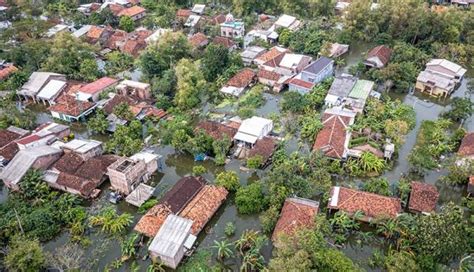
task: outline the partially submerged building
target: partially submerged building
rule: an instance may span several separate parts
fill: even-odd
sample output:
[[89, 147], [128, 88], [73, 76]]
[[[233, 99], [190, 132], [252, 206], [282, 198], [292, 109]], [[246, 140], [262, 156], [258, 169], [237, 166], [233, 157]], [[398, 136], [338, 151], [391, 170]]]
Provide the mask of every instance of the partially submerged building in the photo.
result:
[[253, 147], [257, 141], [269, 135], [273, 129], [273, 121], [265, 118], [254, 116], [248, 119], [243, 120], [243, 121], [234, 137], [234, 141], [239, 145], [242, 145], [248, 147]]
[[462, 141], [457, 153], [461, 158], [470, 160], [474, 160], [474, 132], [468, 132], [464, 137]]
[[434, 185], [425, 183], [417, 182], [411, 182], [411, 191], [409, 199], [408, 207], [411, 212], [417, 212], [427, 214], [431, 213], [435, 211], [437, 202], [439, 197], [438, 191]]
[[433, 59], [426, 64], [426, 69], [419, 74], [416, 81], [415, 90], [426, 93], [433, 96], [441, 96], [446, 97], [451, 94], [455, 91], [456, 87], [462, 80], [467, 70], [456, 64], [447, 60], [443, 59]]
[[256, 76], [255, 72], [248, 68], [245, 68], [232, 77], [220, 90], [223, 94], [232, 95], [230, 96], [240, 97], [255, 81]]
[[284, 234], [290, 236], [294, 234], [298, 230], [303, 228], [307, 228], [309, 229], [313, 227], [315, 223], [315, 218], [318, 212], [319, 208], [319, 202], [307, 199], [296, 197], [292, 197], [285, 200], [284, 204], [272, 235], [272, 240], [277, 247], [277, 242], [280, 235]]
[[36, 101], [38, 93], [51, 81], [54, 80], [62, 81], [66, 81], [66, 77], [62, 74], [47, 72], [33, 72], [29, 78], [29, 79], [20, 89], [17, 93], [21, 98], [26, 99], [30, 99]]
[[290, 91], [295, 91], [299, 92], [303, 94], [310, 92], [314, 86], [322, 81], [327, 78], [333, 75], [334, 71], [334, 61], [326, 57], [323, 56], [318, 59], [307, 66], [297, 75], [289, 81], [288, 85]]
[[378, 69], [382, 68], [386, 66], [390, 60], [391, 54], [392, 52], [390, 48], [384, 45], [381, 45], [374, 48], [369, 51], [366, 58], [364, 62], [364, 66], [365, 65], [372, 68], [378, 68]]
[[349, 216], [354, 216], [357, 212], [361, 212], [361, 217], [356, 219], [367, 222], [371, 222], [380, 219], [395, 219], [402, 211], [401, 206], [401, 202], [399, 198], [389, 197], [367, 192], [360, 191], [338, 186], [333, 186], [330, 191], [329, 197], [328, 208], [330, 210], [346, 212]]
[[233, 139], [238, 130], [238, 128], [233, 127], [226, 124], [215, 121], [213, 121], [205, 120], [198, 123], [199, 124], [195, 127], [197, 131], [201, 130], [205, 131], [207, 135], [211, 136], [214, 140], [220, 140], [225, 137], [228, 137], [229, 139]]
[[77, 93], [77, 100], [84, 101], [96, 102], [99, 101], [99, 98], [102, 93], [113, 88], [118, 84], [118, 80], [113, 78], [107, 77], [103, 77], [95, 81], [85, 85], [80, 88]]

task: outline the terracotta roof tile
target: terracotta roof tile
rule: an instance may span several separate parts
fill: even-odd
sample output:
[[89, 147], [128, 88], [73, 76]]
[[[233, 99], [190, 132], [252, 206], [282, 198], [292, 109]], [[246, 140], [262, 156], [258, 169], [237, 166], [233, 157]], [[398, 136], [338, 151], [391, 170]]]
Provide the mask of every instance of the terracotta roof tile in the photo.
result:
[[439, 197], [439, 193], [434, 185], [418, 182], [411, 182], [411, 190], [409, 204], [409, 209], [413, 211], [430, 213], [435, 210], [437, 202]]
[[194, 235], [198, 235], [200, 232], [208, 222], [223, 203], [228, 195], [228, 192], [225, 188], [212, 185], [206, 185], [186, 206], [183, 210], [179, 215], [182, 217], [187, 218], [193, 221], [191, 232]]
[[288, 82], [291, 84], [302, 87], [309, 90], [313, 88], [314, 86], [314, 84], [310, 82], [305, 81], [300, 79], [294, 78], [293, 78]]
[[253, 80], [254, 80], [256, 75], [255, 72], [248, 68], [246, 68], [240, 71], [235, 75], [227, 82], [227, 86], [232, 86], [242, 88], [246, 87], [251, 84]]
[[86, 197], [91, 195], [91, 194], [96, 187], [96, 185], [92, 181], [73, 175], [63, 172], [61, 172], [56, 182], [59, 185], [74, 189], [74, 190], [79, 191], [82, 195]]
[[318, 134], [316, 138], [315, 142], [313, 146], [313, 150], [321, 150], [325, 155], [330, 157], [339, 159], [343, 157], [345, 147], [346, 133], [346, 126], [349, 124], [350, 118], [345, 116], [336, 115], [325, 113], [323, 116], [323, 123], [324, 127]]
[[0, 129], [0, 147], [3, 147], [7, 145], [13, 141], [21, 137], [22, 136], [18, 134], [5, 129]]
[[257, 77], [260, 78], [274, 81], [278, 81], [281, 77], [281, 75], [280, 74], [273, 71], [263, 70], [265, 69], [260, 69], [257, 74]]
[[160, 201], [160, 203], [168, 205], [172, 212], [176, 214], [180, 212], [193, 198], [204, 186], [206, 183], [205, 179], [201, 177], [188, 176], [182, 178], [175, 184], [171, 190], [166, 193]]
[[87, 38], [95, 41], [96, 40], [100, 39], [105, 30], [106, 29], [98, 26], [92, 26], [89, 30], [86, 35]]
[[112, 114], [116, 106], [122, 103], [125, 103], [129, 105], [130, 106], [134, 105], [137, 103], [133, 99], [127, 96], [117, 94], [105, 104], [103, 109], [105, 113], [110, 114]]
[[199, 32], [195, 34], [188, 39], [190, 43], [193, 47], [197, 47], [204, 46], [208, 44], [208, 39], [206, 35], [200, 32]]
[[123, 6], [116, 4], [112, 4], [114, 3], [110, 4], [109, 3], [108, 7], [115, 16], [118, 16], [119, 14], [124, 8]]
[[219, 36], [217, 36], [213, 39], [212, 43], [215, 44], [219, 44], [229, 49], [235, 46], [236, 45], [235, 42], [228, 38]]
[[257, 140], [254, 147], [249, 151], [248, 157], [252, 157], [256, 155], [258, 155], [262, 156], [264, 164], [266, 162], [267, 162], [270, 157], [271, 157], [277, 146], [275, 141], [273, 138], [269, 137], [264, 137], [264, 138]]
[[214, 139], [217, 140], [222, 139], [226, 134], [231, 140], [237, 132], [238, 129], [213, 121], [202, 121], [197, 125], [196, 129], [198, 130], [202, 129], [203, 130], [210, 136]]
[[1, 156], [7, 160], [9, 161], [13, 159], [16, 154], [17, 153], [19, 152], [19, 148], [17, 143], [16, 142], [12, 142], [0, 148], [0, 156]]
[[219, 25], [225, 22], [226, 18], [226, 16], [222, 14], [220, 14], [216, 16], [212, 18], [212, 19], [211, 23], [217, 25]]
[[279, 235], [283, 233], [287, 235], [292, 235], [297, 229], [304, 228], [310, 228], [314, 226], [314, 221], [319, 209], [319, 204], [316, 202], [311, 200], [296, 198], [287, 198], [285, 202], [281, 211], [280, 216], [276, 225], [272, 236], [272, 240], [275, 241]]
[[386, 46], [382, 45], [380, 45], [370, 50], [367, 55], [367, 58], [373, 57], [377, 57], [382, 61], [383, 65], [385, 65], [389, 62], [391, 54], [391, 49]]
[[177, 17], [181, 17], [185, 18], [189, 17], [192, 13], [191, 10], [187, 9], [179, 9], [178, 11], [177, 9], [176, 15]]
[[64, 172], [70, 174], [74, 174], [78, 169], [84, 162], [82, 158], [80, 156], [73, 152], [68, 152], [70, 153], [65, 153], [60, 159], [53, 164], [51, 168], [53, 168], [61, 172]]
[[143, 7], [137, 6], [132, 6], [132, 7], [124, 9], [118, 13], [118, 16], [127, 16], [132, 17], [142, 13], [146, 11]]
[[157, 204], [148, 211], [139, 221], [134, 228], [134, 230], [148, 237], [153, 238], [158, 232], [164, 222], [168, 216], [172, 213], [168, 206], [164, 204]]
[[90, 159], [86, 161], [79, 167], [75, 173], [79, 177], [93, 181], [98, 186], [102, 182], [105, 175], [107, 171], [107, 167], [116, 161], [120, 157], [113, 155], [101, 155]]
[[65, 94], [64, 94], [58, 98], [57, 103], [49, 107], [48, 110], [65, 114], [71, 116], [77, 117], [83, 112], [91, 108], [96, 104], [88, 101], [84, 101], [78, 102], [75, 98], [75, 97]]
[[126, 38], [128, 33], [124, 32], [126, 31], [116, 30], [109, 38], [107, 41], [105, 46], [110, 49], [116, 49], [119, 47], [119, 43], [124, 42]]
[[474, 132], [470, 132], [465, 135], [462, 141], [458, 151], [458, 155], [463, 156], [473, 156], [474, 154]]
[[84, 93], [91, 94], [95, 94], [100, 92], [112, 86], [118, 82], [118, 80], [113, 78], [107, 77], [103, 77], [95, 81], [85, 85], [80, 88], [79, 91]]
[[4, 80], [5, 79], [10, 75], [16, 71], [18, 71], [18, 68], [11, 64], [6, 65], [2, 66], [4, 67], [0, 67], [0, 80]]
[[[372, 219], [389, 218], [395, 218], [401, 211], [401, 204], [400, 199], [397, 198], [384, 196], [352, 189], [341, 187], [331, 187], [330, 198], [328, 204], [328, 208], [332, 209], [336, 209], [347, 212], [348, 214], [352, 215], [358, 211], [363, 212], [364, 216], [361, 220], [366, 221], [371, 221]], [[339, 192], [336, 196], [337, 188], [338, 188]]]
[[285, 53], [290, 52], [290, 51], [286, 49], [282, 50], [278, 48], [274, 47], [268, 51], [264, 53], [257, 58], [256, 57], [256, 61], [258, 61], [262, 63], [265, 63], [273, 59], [285, 54]]

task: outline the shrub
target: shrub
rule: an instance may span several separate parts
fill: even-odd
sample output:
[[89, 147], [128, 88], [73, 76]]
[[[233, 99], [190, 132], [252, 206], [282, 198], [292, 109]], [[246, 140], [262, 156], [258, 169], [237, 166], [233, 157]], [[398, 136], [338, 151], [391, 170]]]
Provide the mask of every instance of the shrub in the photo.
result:
[[259, 183], [253, 183], [245, 187], [242, 187], [237, 190], [235, 201], [237, 208], [238, 212], [242, 214], [253, 214], [262, 211], [265, 206], [265, 200], [263, 192], [263, 186]]
[[216, 178], [216, 185], [221, 186], [225, 188], [229, 191], [236, 191], [239, 189], [240, 185], [239, 177], [235, 171], [226, 171], [218, 174]]
[[247, 159], [247, 167], [252, 169], [256, 169], [260, 168], [263, 163], [263, 157], [260, 155], [256, 155]]
[[225, 227], [224, 231], [225, 235], [229, 237], [234, 235], [235, 233], [236, 228], [234, 224], [235, 223], [229, 222], [228, 222]]
[[386, 196], [391, 196], [392, 194], [390, 190], [390, 186], [388, 180], [384, 178], [375, 178], [370, 180], [364, 184], [364, 190], [368, 192], [374, 193]]
[[204, 166], [200, 165], [197, 165], [193, 167], [192, 170], [194, 176], [199, 176], [207, 172], [207, 170]]

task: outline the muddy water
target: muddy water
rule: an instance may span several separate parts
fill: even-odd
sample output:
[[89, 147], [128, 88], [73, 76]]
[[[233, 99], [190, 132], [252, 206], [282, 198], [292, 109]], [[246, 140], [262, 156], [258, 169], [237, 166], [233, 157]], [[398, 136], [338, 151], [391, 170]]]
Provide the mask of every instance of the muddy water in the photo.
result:
[[[163, 172], [158, 174], [154, 178], [153, 183], [158, 185], [154, 195], [159, 197], [182, 177], [192, 173], [192, 167], [196, 165], [204, 165], [208, 171], [204, 176], [211, 182], [219, 172], [226, 170], [233, 170], [239, 174], [241, 183], [244, 185], [264, 177], [267, 170], [255, 172], [245, 172], [240, 170], [241, 161], [233, 160], [224, 167], [217, 167], [210, 161], [196, 163], [190, 155], [178, 154], [170, 147], [155, 147], [156, 151], [163, 156]], [[408, 156], [416, 142], [416, 137], [422, 120], [435, 120], [441, 112], [445, 110], [449, 101], [438, 100], [415, 94], [394, 94], [389, 95], [401, 100], [405, 103], [413, 106], [417, 114], [416, 127], [407, 136], [404, 144], [399, 151], [398, 158], [392, 170], [388, 171], [383, 175], [393, 184], [397, 182], [403, 174], [407, 174], [409, 170]], [[236, 234], [229, 240], [236, 240], [245, 229], [260, 229], [258, 216], [241, 216], [237, 212], [231, 196], [212, 219], [206, 230], [201, 233], [198, 238], [198, 249], [210, 248], [214, 240], [218, 240], [224, 237], [224, 228], [227, 222], [233, 222], [236, 227]], [[109, 237], [93, 229], [88, 237], [93, 243], [85, 249], [84, 270], [102, 271], [106, 265], [120, 257], [120, 238]], [[350, 241], [343, 250], [346, 254], [366, 269], [371, 270], [366, 263], [376, 249], [384, 249], [383, 242], [376, 238], [366, 242], [361, 241], [359, 237], [351, 237]], [[429, 183], [436, 185], [440, 191], [440, 204], [450, 201], [459, 202], [461, 197], [465, 192], [465, 188], [455, 188], [438, 183], [439, 177], [444, 173], [435, 170], [427, 173], [422, 179]], [[278, 105], [281, 95], [265, 94], [266, 103], [256, 111], [258, 115], [268, 117], [270, 113], [279, 113]], [[357, 63], [369, 45], [359, 45], [351, 49], [346, 58], [346, 67], [341, 70], [346, 72], [348, 67]], [[107, 205], [112, 205], [107, 202], [108, 184], [103, 185], [104, 190], [99, 199], [87, 204], [89, 210], [96, 211]], [[105, 142], [108, 137], [91, 136], [83, 124], [73, 124], [72, 129], [77, 138], [87, 138], [92, 137]], [[46, 250], [52, 251], [68, 242], [69, 238], [67, 232], [63, 232], [60, 236], [44, 245]], [[119, 212], [127, 212], [134, 215], [134, 225], [142, 215], [137, 213], [137, 209], [123, 202], [115, 206]], [[44, 113], [44, 108], [37, 106], [32, 108], [38, 113], [38, 124], [51, 120], [50, 114]], [[293, 152], [298, 150], [297, 138], [292, 138], [287, 142], [286, 151]], [[465, 80], [453, 96], [464, 96], [467, 90], [467, 80]], [[262, 251], [267, 261], [271, 255], [272, 246], [269, 242]], [[7, 191], [0, 184], [0, 203], [8, 197]], [[145, 271], [149, 261], [139, 259], [140, 271]], [[474, 130], [473, 118], [472, 118], [463, 125], [470, 131]], [[232, 270], [238, 270], [238, 260], [229, 260]], [[126, 264], [118, 271], [128, 271], [130, 267]], [[141, 256], [146, 256], [146, 246], [142, 246]], [[350, 183], [354, 181], [346, 180], [337, 182], [340, 184]], [[134, 73], [134, 77], [139, 77], [138, 73]], [[470, 78], [474, 76], [471, 70]], [[221, 111], [228, 111], [228, 107]]]

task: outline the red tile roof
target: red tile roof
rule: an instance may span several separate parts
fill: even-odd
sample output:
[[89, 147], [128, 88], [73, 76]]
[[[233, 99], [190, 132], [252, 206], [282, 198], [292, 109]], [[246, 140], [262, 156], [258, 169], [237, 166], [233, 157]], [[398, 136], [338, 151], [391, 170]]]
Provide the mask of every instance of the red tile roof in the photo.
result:
[[256, 75], [254, 71], [248, 68], [246, 68], [240, 71], [229, 80], [226, 85], [228, 86], [232, 86], [240, 88], [244, 88], [250, 85], [254, 80]]
[[262, 55], [255, 59], [255, 60], [260, 62], [265, 63], [280, 56], [286, 54], [284, 53], [290, 52], [290, 51], [286, 49], [282, 51], [275, 47], [273, 47], [268, 51], [262, 54]]
[[7, 145], [13, 141], [21, 137], [22, 136], [18, 134], [5, 129], [0, 129], [0, 147], [3, 147]]
[[200, 32], [199, 32], [195, 34], [188, 39], [190, 43], [193, 47], [197, 47], [204, 46], [208, 44], [208, 39], [206, 35]]
[[87, 31], [86, 37], [90, 39], [95, 41], [96, 40], [100, 39], [100, 38], [106, 29], [98, 26], [92, 26], [88, 32]]
[[19, 150], [19, 148], [16, 142], [10, 142], [12, 143], [8, 144], [7, 145], [0, 148], [0, 156], [1, 156], [7, 160], [9, 161], [13, 159], [16, 154]]
[[143, 7], [137, 6], [133, 6], [129, 8], [127, 8], [123, 10], [118, 13], [118, 16], [127, 16], [132, 17], [140, 14], [145, 12], [146, 11]]
[[411, 190], [409, 204], [409, 208], [411, 211], [424, 212], [429, 213], [434, 211], [439, 197], [439, 194], [436, 187], [434, 185], [418, 182], [411, 182]]
[[209, 136], [216, 140], [222, 139], [226, 134], [229, 138], [229, 139], [233, 139], [234, 135], [236, 134], [238, 129], [231, 127], [228, 126], [215, 121], [202, 121], [197, 125], [196, 130], [200, 130], [200, 129], [204, 130]]
[[119, 14], [124, 8], [123, 6], [116, 4], [109, 4], [108, 7], [115, 16], [118, 16]]
[[125, 103], [131, 106], [136, 104], [136, 101], [131, 98], [127, 96], [117, 94], [105, 104], [103, 109], [105, 113], [110, 114], [112, 114], [116, 106], [122, 103]]
[[316, 202], [311, 200], [296, 198], [287, 198], [285, 202], [281, 211], [280, 216], [276, 225], [272, 236], [272, 240], [276, 241], [279, 235], [283, 233], [287, 235], [292, 235], [297, 230], [301, 228], [310, 228], [314, 226], [314, 221], [319, 209], [319, 204]]
[[162, 203], [168, 205], [172, 212], [176, 214], [180, 212], [194, 197], [204, 186], [206, 183], [205, 179], [201, 177], [188, 176], [182, 178], [175, 184], [171, 190], [166, 193], [160, 201]]
[[[328, 203], [328, 208], [340, 210], [352, 215], [358, 211], [362, 212], [364, 216], [360, 220], [367, 221], [371, 221], [372, 219], [395, 218], [401, 211], [401, 201], [397, 198], [384, 196], [342, 187], [333, 187], [332, 186], [330, 194], [330, 199]], [[338, 188], [340, 193], [336, 194]]]
[[474, 132], [470, 132], [465, 135], [462, 141], [458, 151], [458, 155], [463, 156], [473, 156], [474, 154]]
[[116, 161], [120, 157], [113, 155], [101, 155], [90, 159], [86, 161], [79, 167], [75, 173], [75, 175], [92, 181], [98, 186], [103, 180], [107, 171], [107, 167]]
[[178, 17], [182, 17], [186, 18], [190, 16], [192, 14], [191, 10], [185, 9], [179, 9], [178, 11], [177, 9], [176, 16]]
[[274, 81], [278, 81], [281, 77], [281, 75], [273, 71], [263, 70], [265, 69], [260, 69], [257, 74], [257, 76], [260, 80], [260, 78]]
[[168, 206], [164, 204], [157, 204], [148, 211], [139, 221], [134, 228], [134, 230], [148, 237], [152, 238], [156, 235], [166, 219], [172, 212]]
[[378, 57], [385, 66], [388, 62], [389, 62], [391, 54], [391, 49], [386, 46], [382, 45], [380, 45], [370, 50], [367, 55], [367, 58], [376, 57]]
[[264, 163], [268, 161], [268, 160], [272, 155], [276, 148], [277, 147], [276, 142], [273, 138], [269, 137], [264, 137], [264, 138], [257, 140], [254, 147], [249, 151], [248, 156], [250, 158], [254, 156], [258, 155], [262, 156], [263, 160]]
[[107, 77], [103, 77], [99, 79], [86, 85], [85, 85], [79, 89], [80, 92], [89, 94], [93, 95], [103, 91], [104, 90], [112, 86], [118, 82], [118, 80], [113, 78]]
[[61, 172], [64, 172], [70, 174], [74, 174], [78, 169], [84, 162], [82, 158], [80, 156], [73, 152], [68, 152], [70, 153], [65, 153], [60, 159], [53, 164], [51, 168], [53, 168]]
[[343, 116], [332, 114], [325, 113], [322, 119], [324, 127], [318, 134], [316, 138], [315, 142], [313, 146], [313, 150], [318, 150], [322, 151], [325, 155], [334, 158], [339, 159], [343, 157], [345, 149], [346, 133], [346, 129], [350, 121], [350, 117]]
[[288, 82], [291, 84], [307, 89], [311, 90], [313, 88], [315, 84], [300, 79], [294, 78], [293, 78]]
[[213, 39], [212, 43], [215, 44], [221, 45], [228, 49], [229, 49], [235, 46], [236, 45], [235, 42], [228, 38], [219, 36], [217, 36]]
[[191, 228], [191, 233], [194, 235], [198, 235], [200, 232], [209, 221], [225, 200], [228, 194], [228, 192], [225, 188], [212, 185], [206, 185], [186, 206], [183, 210], [179, 215], [182, 217], [192, 220], [193, 224]]
[[226, 16], [222, 14], [220, 14], [212, 18], [211, 22], [212, 24], [216, 24], [218, 25], [224, 23], [226, 19]]
[[75, 97], [68, 95], [64, 94], [58, 98], [57, 103], [49, 107], [48, 110], [53, 111], [51, 112], [56, 112], [76, 117], [80, 116], [81, 113], [91, 108], [96, 104], [88, 101], [82, 101], [80, 102], [75, 99]]
[[0, 67], [0, 80], [4, 80], [5, 79], [9, 76], [16, 71], [18, 71], [18, 68], [11, 64], [7, 64], [2, 67]]
[[33, 142], [38, 140], [42, 138], [36, 134], [31, 134], [33, 135], [29, 135], [18, 140], [15, 142], [21, 145], [25, 145]]
[[86, 197], [90, 196], [93, 191], [96, 187], [95, 183], [89, 180], [70, 174], [63, 172], [61, 172], [56, 182], [59, 185], [73, 189], [80, 192], [81, 194], [82, 195]]
[[117, 49], [119, 46], [118, 42], [124, 42], [128, 34], [124, 31], [118, 30], [116, 30], [109, 38], [107, 41], [105, 46], [110, 49]]

